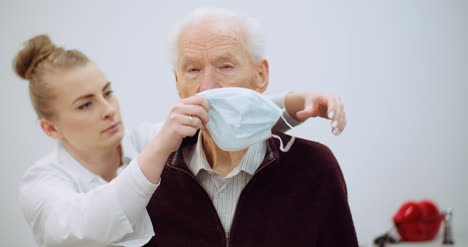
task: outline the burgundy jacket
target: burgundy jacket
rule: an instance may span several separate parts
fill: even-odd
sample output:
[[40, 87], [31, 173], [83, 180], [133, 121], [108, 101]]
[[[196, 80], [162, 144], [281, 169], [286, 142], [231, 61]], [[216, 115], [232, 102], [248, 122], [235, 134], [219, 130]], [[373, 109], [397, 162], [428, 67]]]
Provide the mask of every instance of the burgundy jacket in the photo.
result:
[[[357, 239], [347, 199], [346, 185], [338, 163], [331, 151], [325, 146], [319, 143], [297, 138], [288, 153], [279, 151], [279, 141], [273, 138], [267, 140], [267, 151], [264, 160], [240, 195], [229, 235], [227, 236], [209, 196], [186, 165], [182, 152], [184, 146], [195, 144], [198, 135], [184, 140], [180, 149], [170, 156], [161, 176], [161, 183], [149, 203], [147, 209], [154, 227], [155, 235], [146, 246], [171, 247], [187, 246], [200, 247], [222, 247], [226, 246], [237, 247], [293, 247], [297, 246], [344, 247], [358, 247]], [[290, 137], [281, 133], [276, 133], [286, 144]]]

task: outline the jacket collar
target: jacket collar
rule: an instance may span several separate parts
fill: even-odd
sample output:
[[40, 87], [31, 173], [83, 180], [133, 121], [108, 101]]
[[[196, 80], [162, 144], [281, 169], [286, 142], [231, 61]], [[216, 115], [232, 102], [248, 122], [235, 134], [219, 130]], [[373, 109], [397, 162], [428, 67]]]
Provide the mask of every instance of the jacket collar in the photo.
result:
[[[196, 145], [199, 136], [198, 132], [193, 136], [184, 138], [178, 150], [171, 154], [167, 160], [167, 164], [184, 170], [192, 174], [193, 174], [188, 167], [185, 161], [183, 151], [184, 148], [191, 145]], [[280, 157], [280, 151], [278, 147], [280, 146], [279, 140], [270, 137], [267, 141], [265, 158], [261, 164], [257, 169], [258, 170], [269, 163], [273, 160], [279, 161]], [[291, 137], [280, 132], [273, 130], [272, 129], [272, 133], [279, 136], [283, 141], [284, 143], [288, 142]]]

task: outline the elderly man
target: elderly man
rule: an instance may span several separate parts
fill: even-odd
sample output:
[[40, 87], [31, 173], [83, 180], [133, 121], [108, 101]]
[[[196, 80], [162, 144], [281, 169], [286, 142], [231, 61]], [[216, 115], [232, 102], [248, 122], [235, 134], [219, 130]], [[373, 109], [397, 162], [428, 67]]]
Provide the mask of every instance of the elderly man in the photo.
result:
[[[280, 141], [272, 138], [257, 142], [244, 149], [233, 151], [222, 150], [209, 130], [203, 126], [197, 135], [185, 138], [177, 151], [171, 155], [161, 176], [161, 183], [147, 207], [156, 234], [146, 246], [341, 246], [357, 246], [356, 236], [347, 200], [346, 186], [339, 166], [331, 151], [325, 145], [297, 138], [289, 150], [279, 151]], [[210, 9], [195, 11], [181, 26], [175, 40], [175, 77], [180, 98], [188, 98], [210, 89], [230, 87], [246, 88], [261, 93], [267, 89], [269, 70], [267, 60], [263, 59], [256, 40], [254, 27], [249, 20], [222, 10]], [[284, 142], [290, 142], [292, 137], [274, 132]], [[292, 116], [301, 108], [287, 110]], [[247, 109], [256, 109], [257, 105], [248, 105]], [[325, 115], [317, 112], [310, 115]]]

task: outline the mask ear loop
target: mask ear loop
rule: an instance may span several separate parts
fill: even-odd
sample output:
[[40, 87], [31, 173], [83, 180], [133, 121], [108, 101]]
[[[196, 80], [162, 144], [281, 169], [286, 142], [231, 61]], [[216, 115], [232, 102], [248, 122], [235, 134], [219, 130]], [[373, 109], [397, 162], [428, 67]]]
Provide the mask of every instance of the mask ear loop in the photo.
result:
[[[295, 140], [295, 138], [293, 135], [291, 138], [288, 143], [287, 143], [285, 147], [284, 146], [282, 141], [280, 137], [277, 135], [272, 134], [272, 136], [280, 141], [280, 147], [279, 147], [282, 152], [288, 152], [290, 149]], [[292, 125], [287, 122], [282, 113], [281, 116], [280, 116], [286, 124], [286, 125], [292, 129], [293, 127]]]

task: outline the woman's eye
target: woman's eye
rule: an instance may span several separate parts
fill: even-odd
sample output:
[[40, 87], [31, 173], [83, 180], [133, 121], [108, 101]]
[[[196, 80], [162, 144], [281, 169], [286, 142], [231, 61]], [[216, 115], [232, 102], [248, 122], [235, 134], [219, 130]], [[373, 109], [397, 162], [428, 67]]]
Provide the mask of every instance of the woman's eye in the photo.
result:
[[84, 104], [79, 106], [78, 108], [81, 110], [88, 108], [91, 106], [91, 102], [88, 102]]
[[109, 91], [108, 91], [103, 95], [106, 97], [108, 97], [112, 95], [113, 91], [111, 90]]

